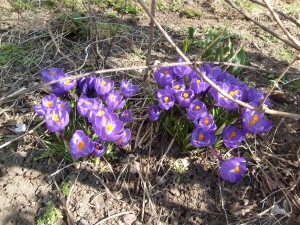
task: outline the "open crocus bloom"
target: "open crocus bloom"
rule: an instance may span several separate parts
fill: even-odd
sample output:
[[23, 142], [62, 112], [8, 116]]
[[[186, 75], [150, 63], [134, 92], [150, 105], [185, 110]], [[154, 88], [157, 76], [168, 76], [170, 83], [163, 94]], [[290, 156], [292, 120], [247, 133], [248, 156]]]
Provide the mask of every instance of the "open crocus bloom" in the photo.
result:
[[245, 159], [241, 157], [233, 157], [233, 158], [226, 160], [221, 161], [220, 170], [220, 174], [223, 179], [232, 182], [236, 182], [240, 181], [243, 177], [243, 176], [247, 171], [246, 163], [247, 163]]
[[92, 151], [94, 146], [93, 142], [88, 138], [82, 130], [77, 130], [73, 135], [70, 141], [70, 153], [72, 157], [76, 159], [82, 157], [89, 155]]

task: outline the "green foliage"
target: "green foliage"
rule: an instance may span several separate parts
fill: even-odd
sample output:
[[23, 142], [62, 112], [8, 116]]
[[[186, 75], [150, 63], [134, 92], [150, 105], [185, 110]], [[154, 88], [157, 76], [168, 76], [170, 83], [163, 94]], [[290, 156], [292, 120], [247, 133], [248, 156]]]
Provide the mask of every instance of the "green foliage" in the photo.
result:
[[160, 128], [166, 130], [175, 140], [177, 144], [181, 147], [183, 151], [187, 151], [188, 150], [192, 147], [190, 143], [190, 138], [192, 130], [193, 132], [194, 127], [193, 123], [187, 119], [184, 112], [182, 112], [180, 108], [176, 107], [173, 107], [169, 112], [167, 111], [163, 113], [160, 120], [159, 119], [160, 124]]
[[66, 21], [68, 21], [69, 28], [70, 32], [81, 35], [82, 36], [86, 36], [88, 32], [88, 19], [86, 18], [81, 18], [83, 17], [82, 14], [81, 14], [77, 12], [69, 12], [67, 11], [61, 15], [58, 19], [59, 20], [64, 23]]
[[279, 48], [278, 47], [277, 52], [282, 59], [286, 61], [291, 61], [292, 59], [292, 54], [288, 49], [286, 46], [283, 46]]
[[118, 12], [124, 14], [129, 14], [138, 15], [140, 11], [141, 13], [142, 11], [142, 9], [140, 5], [134, 1], [132, 0], [104, 0], [104, 2], [107, 6], [112, 8]]
[[67, 197], [69, 194], [71, 190], [69, 183], [64, 181], [62, 184], [62, 192], [65, 197]]
[[171, 8], [170, 9], [172, 12], [176, 12], [180, 10], [181, 6], [182, 0], [173, 0], [171, 4]]
[[189, 8], [185, 8], [180, 12], [184, 15], [189, 18], [201, 18], [203, 14], [203, 12], [202, 11], [198, 9]]
[[0, 47], [0, 66], [2, 66], [6, 64], [10, 61], [14, 61], [14, 62], [22, 64], [23, 62], [23, 57], [26, 55], [24, 49], [18, 45], [15, 44], [11, 42], [4, 42]]
[[29, 0], [13, 0], [15, 1], [11, 1], [12, 5], [13, 8], [17, 10], [33, 10], [34, 8], [34, 6], [33, 1]]
[[299, 91], [300, 89], [300, 82], [294, 82], [292, 83], [288, 86], [292, 89], [291, 90], [295, 91]]
[[53, 201], [49, 200], [46, 204], [46, 209], [44, 215], [42, 217], [38, 218], [37, 223], [39, 225], [56, 225], [58, 221], [59, 218], [62, 217], [62, 212], [57, 208], [56, 207]]
[[[196, 36], [196, 32], [195, 28], [189, 28], [188, 36], [184, 41], [184, 46], [183, 48], [184, 52], [187, 52], [189, 46], [192, 45], [204, 50], [203, 51], [200, 58], [203, 60], [212, 61], [231, 62], [244, 65], [246, 64], [245, 57], [245, 52], [243, 48], [236, 48], [234, 44], [234, 39], [242, 37], [235, 34], [228, 33], [224, 32], [217, 32], [210, 29], [206, 34], [206, 38], [202, 40], [198, 40]], [[238, 74], [242, 68], [233, 66], [229, 68], [229, 72], [233, 74]]]

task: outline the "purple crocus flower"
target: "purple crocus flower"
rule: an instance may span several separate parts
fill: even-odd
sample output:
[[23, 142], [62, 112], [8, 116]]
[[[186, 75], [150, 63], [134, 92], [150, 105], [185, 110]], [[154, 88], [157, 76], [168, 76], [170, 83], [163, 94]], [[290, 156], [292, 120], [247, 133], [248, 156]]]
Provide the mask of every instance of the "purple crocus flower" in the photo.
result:
[[190, 120], [194, 120], [199, 119], [207, 115], [208, 112], [207, 109], [206, 105], [201, 101], [199, 100], [194, 100], [189, 106], [187, 112], [187, 118]]
[[114, 81], [109, 79], [100, 78], [96, 78], [95, 85], [94, 83], [95, 89], [96, 91], [99, 96], [103, 97], [111, 91], [113, 90], [114, 85]]
[[65, 110], [70, 114], [72, 110], [72, 108], [69, 102], [65, 101], [59, 101], [57, 105], [58, 108], [62, 110]]
[[77, 105], [77, 109], [80, 115], [87, 117], [90, 110], [94, 110], [98, 108], [101, 108], [101, 104], [99, 107], [99, 100], [95, 98], [89, 98], [84, 95], [81, 95], [78, 100]]
[[90, 140], [90, 138], [86, 136], [84, 132], [81, 130], [76, 130], [72, 137], [70, 141], [70, 153], [72, 157], [76, 159], [82, 157], [84, 157], [90, 154], [92, 151], [94, 147], [94, 143]]
[[47, 129], [52, 132], [62, 131], [68, 124], [69, 122], [69, 113], [65, 110], [61, 110], [57, 108], [53, 109], [49, 109], [46, 114], [45, 116]]
[[[175, 75], [179, 78], [181, 79], [182, 78], [186, 75], [189, 75], [193, 70], [190, 66], [184, 65], [180, 65], [182, 66], [173, 66], [173, 70]], [[177, 61], [180, 62], [185, 62], [185, 60], [181, 58]]]
[[196, 128], [192, 133], [191, 140], [191, 144], [195, 147], [199, 147], [210, 146], [216, 142], [217, 141], [217, 137], [214, 133], [213, 131], [209, 130], [204, 130], [201, 128]]
[[194, 99], [195, 97], [194, 92], [191, 90], [184, 90], [186, 91], [181, 91], [177, 92], [176, 97], [176, 98], [178, 102], [181, 107], [185, 107], [185, 108], [189, 107], [189, 106]]
[[122, 95], [121, 95], [115, 90], [114, 90], [107, 94], [105, 101], [106, 99], [106, 103], [108, 108], [112, 108], [114, 110], [118, 109], [123, 108], [125, 104], [125, 100], [124, 100]]
[[[248, 90], [247, 101], [253, 105], [257, 107], [259, 107], [263, 100], [265, 96], [263, 92], [260, 90], [258, 90], [253, 87]], [[268, 97], [265, 103], [269, 108], [270, 105], [270, 100]]]
[[222, 160], [220, 163], [220, 176], [225, 180], [231, 182], [236, 182], [240, 181], [243, 177], [243, 176], [247, 171], [246, 163], [247, 163], [245, 159], [241, 157], [233, 157], [233, 158], [226, 160]]
[[159, 103], [159, 107], [164, 110], [168, 110], [173, 107], [175, 103], [175, 99], [172, 94], [169, 93], [165, 91], [160, 89], [160, 90], [157, 91], [157, 95]]
[[220, 67], [212, 65], [206, 64], [205, 64], [203, 68], [203, 69], [206, 73], [206, 76], [212, 80], [215, 81], [219, 75], [222, 71], [222, 69]]
[[106, 114], [100, 117], [96, 116], [93, 125], [94, 130], [101, 139], [105, 141], [117, 141], [122, 137], [124, 126], [124, 122], [120, 121], [118, 116], [117, 115], [113, 113], [114, 114]]
[[64, 74], [63, 69], [59, 68], [53, 68], [55, 67], [48, 69], [43, 69], [42, 72], [42, 77], [44, 81], [45, 82], [47, 82], [45, 83], [55, 80], [57, 80], [59, 75], [63, 75]]
[[162, 87], [164, 87], [168, 85], [171, 85], [174, 80], [173, 73], [173, 72], [172, 68], [168, 67], [168, 68], [163, 67], [158, 69], [154, 72], [154, 77], [157, 83]]
[[121, 82], [120, 88], [121, 92], [124, 97], [124, 98], [128, 98], [135, 94], [138, 91], [139, 87], [134, 85], [130, 83], [126, 80], [123, 79]]
[[[215, 90], [215, 89], [211, 89], [210, 92], [213, 97], [215, 101], [215, 105], [220, 106], [228, 110], [233, 110], [238, 108], [238, 104], [224, 96]], [[239, 87], [233, 85], [229, 85], [226, 83], [217, 82], [218, 85], [221, 89], [232, 97], [238, 100], [241, 100], [243, 95], [242, 90], [241, 91]]]
[[66, 80], [64, 80], [59, 82], [52, 85], [51, 85], [53, 93], [57, 96], [62, 96], [67, 94], [68, 92], [76, 87], [77, 81], [75, 79], [71, 79], [72, 78], [71, 77], [66, 75], [62, 73], [57, 75], [57, 80], [65, 78], [71, 78]]
[[132, 121], [132, 111], [130, 110], [124, 110], [120, 118], [120, 119], [123, 123], [127, 123]]
[[247, 108], [243, 110], [243, 115], [242, 113], [243, 121], [243, 130], [247, 133], [257, 133], [266, 132], [272, 129], [272, 124], [269, 120], [265, 119], [264, 118], [264, 114], [263, 112], [259, 112]]
[[47, 110], [56, 108], [60, 100], [53, 94], [47, 96], [43, 98], [42, 99], [42, 103], [35, 106], [34, 109], [36, 114], [43, 116], [45, 116], [47, 112]]
[[93, 148], [91, 154], [97, 157], [99, 157], [103, 156], [106, 152], [106, 146], [100, 142], [93, 142]]
[[77, 83], [79, 88], [81, 91], [81, 93], [85, 95], [90, 97], [93, 96], [93, 92], [95, 89], [94, 90], [96, 80], [96, 76], [94, 75], [88, 77], [84, 77], [80, 79], [79, 79]]
[[43, 108], [42, 104], [38, 104], [34, 106], [34, 110], [36, 114], [41, 116], [45, 116], [46, 114], [44, 107]]
[[213, 116], [210, 114], [208, 114], [204, 116], [199, 119], [194, 120], [194, 126], [195, 124], [196, 128], [200, 128], [204, 130], [215, 131], [217, 130], [217, 127], [215, 123], [214, 122]]
[[99, 109], [94, 109], [90, 110], [87, 116], [89, 121], [93, 124], [95, 120], [96, 117], [100, 117], [104, 115], [112, 114], [113, 113], [113, 109], [109, 108], [97, 108]]
[[158, 106], [151, 106], [148, 108], [148, 112], [149, 120], [152, 121], [157, 121], [159, 118], [160, 114], [160, 110]]
[[224, 145], [228, 148], [236, 148], [239, 144], [241, 142], [245, 139], [245, 132], [241, 129], [229, 125], [224, 128], [222, 134]]
[[184, 80], [180, 79], [182, 80], [179, 80], [175, 82], [172, 83], [170, 90], [168, 90], [169, 89], [165, 87], [166, 92], [167, 90], [170, 91], [170, 94], [171, 92], [173, 96], [176, 96], [176, 93], [180, 91], [184, 91], [186, 89], [185, 85]]
[[[61, 85], [61, 86], [65, 92], [68, 92], [76, 87], [77, 83], [77, 80], [73, 79], [69, 79], [59, 82]], [[64, 78], [72, 78], [69, 76], [64, 76]]]
[[116, 144], [120, 145], [124, 146], [122, 145], [127, 145], [129, 142], [131, 137], [131, 133], [130, 129], [124, 129], [122, 133], [122, 137], [116, 142]]
[[210, 86], [207, 82], [203, 81], [201, 77], [198, 75], [199, 76], [195, 76], [191, 79], [190, 88], [194, 93], [195, 95], [199, 95], [203, 93], [208, 90], [208, 89]]
[[57, 105], [60, 100], [53, 94], [51, 94], [43, 98], [42, 99], [42, 105], [46, 111], [48, 109], [52, 109], [56, 108]]

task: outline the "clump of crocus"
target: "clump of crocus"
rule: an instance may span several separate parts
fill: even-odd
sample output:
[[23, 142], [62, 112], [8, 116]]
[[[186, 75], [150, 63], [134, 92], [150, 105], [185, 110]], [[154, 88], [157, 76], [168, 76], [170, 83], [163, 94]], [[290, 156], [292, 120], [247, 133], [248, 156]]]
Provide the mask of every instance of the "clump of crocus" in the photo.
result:
[[[68, 75], [64, 74], [63, 69], [53, 68], [42, 70], [42, 76], [45, 82], [58, 81], [52, 85], [53, 94], [47, 96], [42, 99], [42, 103], [35, 106], [35, 112], [45, 118], [47, 129], [52, 132], [59, 132], [66, 147], [69, 141], [70, 155], [75, 159], [92, 155], [98, 157], [103, 156], [106, 152], [106, 144], [112, 142], [120, 146], [129, 144], [131, 136], [131, 131], [125, 126], [132, 121], [132, 111], [128, 109], [122, 110], [128, 98], [135, 94], [138, 90], [138, 86], [136, 86], [126, 80], [122, 80], [119, 90], [116, 89], [113, 79], [99, 78], [94, 75], [89, 77], [82, 78], [77, 82]], [[76, 128], [79, 124], [79, 129], [77, 129], [70, 140], [65, 139], [64, 132], [71, 130], [66, 128], [72, 119], [72, 129]], [[72, 100], [71, 104], [67, 101], [58, 97], [67, 98], [73, 93], [80, 97]], [[77, 118], [71, 118], [70, 114], [73, 110]], [[78, 85], [77, 89], [74, 88]]]
[[[149, 121], [157, 121], [162, 113], [173, 117], [178, 115], [183, 122], [182, 117], [186, 117], [188, 123], [192, 122], [192, 128], [181, 130], [188, 130], [188, 133], [179, 138], [179, 141], [185, 139], [185, 137], [190, 137], [190, 145], [199, 148], [203, 147], [222, 146], [230, 149], [237, 148], [241, 142], [245, 139], [247, 134], [266, 132], [272, 128], [272, 123], [266, 119], [263, 112], [259, 112], [249, 109], [240, 109], [239, 105], [230, 99], [243, 101], [257, 107], [261, 104], [264, 98], [262, 91], [254, 88], [249, 88], [247, 83], [240, 81], [239, 79], [225, 71], [220, 67], [208, 64], [198, 68], [198, 69], [215, 83], [225, 93], [232, 97], [230, 98], [225, 96], [214, 89], [191, 67], [187, 65], [164, 67], [158, 68], [154, 73], [154, 77], [159, 87], [157, 91], [157, 106], [150, 106], [148, 110]], [[245, 160], [238, 157], [228, 160], [220, 160], [221, 170], [221, 176], [226, 180], [234, 182], [240, 180], [245, 171]], [[269, 105], [269, 99], [267, 99], [265, 105]], [[174, 137], [178, 133], [175, 127]], [[183, 58], [178, 60], [183, 63]], [[176, 119], [168, 120], [169, 121], [176, 121]]]

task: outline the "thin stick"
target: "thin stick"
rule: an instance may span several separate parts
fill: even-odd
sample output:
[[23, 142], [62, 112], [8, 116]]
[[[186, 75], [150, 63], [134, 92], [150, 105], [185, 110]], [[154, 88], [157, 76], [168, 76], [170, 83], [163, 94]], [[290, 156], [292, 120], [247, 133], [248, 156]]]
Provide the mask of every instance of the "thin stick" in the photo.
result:
[[250, 20], [257, 25], [262, 29], [268, 33], [269, 33], [283, 42], [293, 48], [299, 51], [300, 51], [300, 47], [295, 44], [292, 42], [284, 38], [283, 38], [276, 33], [271, 30], [267, 27], [262, 24], [254, 19], [250, 16], [247, 15], [244, 11], [240, 9], [229, 0], [225, 0], [225, 2], [226, 2], [232, 7], [246, 18], [249, 20]]
[[[281, 11], [274, 9], [274, 11], [278, 14], [294, 23], [296, 25], [300, 27], [300, 23], [294, 18], [292, 17], [287, 15]], [[266, 8], [268, 7], [264, 4], [258, 1], [254, 0], [249, 0], [252, 2], [259, 5], [264, 7]]]
[[[189, 63], [185, 62], [177, 62], [173, 63], [163, 63], [155, 65], [143, 66], [136, 66], [119, 68], [115, 68], [90, 72], [78, 75], [73, 76], [66, 78], [62, 78], [58, 80], [52, 81], [48, 83], [41, 84], [34, 86], [29, 89], [22, 89], [8, 96], [0, 98], [0, 104], [2, 104], [20, 96], [27, 94], [25, 93], [30, 93], [43, 88], [49, 85], [50, 85], [66, 80], [78, 79], [84, 77], [86, 77], [92, 75], [99, 74], [97, 75], [108, 73], [118, 72], [134, 70], [144, 69], [148, 68], [149, 69], [161, 67], [166, 67], [184, 65], [192, 65], [195, 63], [190, 62]], [[230, 63], [226, 62], [206, 61], [198, 61], [194, 62], [198, 65], [204, 64], [225, 65], [235, 66], [248, 69], [255, 70], [267, 73], [274, 73], [274, 71], [270, 71], [258, 68], [259, 67], [240, 65], [242, 64]], [[142, 79], [139, 77], [134, 77], [134, 78], [138, 79]]]
[[96, 223], [95, 225], [98, 225], [104, 222], [114, 218], [129, 214], [133, 214], [132, 213], [131, 211], [125, 211], [127, 212], [123, 212], [112, 215]]
[[27, 135], [31, 134], [39, 127], [45, 123], [45, 121], [43, 121], [40, 123], [32, 129], [24, 134], [21, 135], [1, 145], [0, 148], [1, 149], [11, 144], [12, 143], [21, 139]]
[[[271, 110], [267, 108], [262, 108], [254, 107], [251, 105], [242, 101], [235, 99], [224, 91], [212, 81], [198, 69], [196, 64], [194, 62], [194, 70], [208, 83], [216, 90], [225, 97], [233, 101], [241, 106], [254, 110], [261, 112], [278, 115], [281, 116], [287, 116], [287, 114], [290, 118], [299, 119], [300, 119], [300, 114], [292, 114], [284, 112], [273, 110]], [[142, 0], [138, 0], [138, 1], [151, 19], [152, 19], [158, 28], [162, 33], [171, 45], [176, 51], [187, 63], [192, 63], [176, 45], [166, 32], [156, 20], [154, 19], [149, 10], [146, 6]], [[225, 0], [225, 1], [229, 1], [230, 2], [229, 0]]]
[[[154, 22], [151, 18], [149, 25], [149, 40], [147, 56], [146, 63], [147, 67], [150, 64], [151, 59], [151, 55], [153, 40], [154, 26]], [[154, 0], [152, 0], [151, 5], [151, 13], [154, 18], [155, 16], [155, 9], [156, 1]], [[148, 77], [149, 69], [147, 68], [146, 67], [144, 77], [144, 81], [145, 83]]]
[[260, 105], [260, 108], [264, 105], [267, 99], [270, 95], [274, 89], [278, 84], [279, 82], [282, 78], [295, 62], [299, 59], [297, 55], [293, 60], [278, 78], [277, 78], [272, 87], [269, 91], [265, 96], [263, 100]]
[[52, 11], [51, 10], [50, 19], [48, 21], [47, 26], [49, 34], [56, 48], [58, 53], [62, 55], [63, 58], [65, 58], [73, 65], [74, 69], [74, 72], [76, 75], [77, 67], [76, 63], [61, 51], [59, 46], [55, 39], [55, 38], [51, 30], [51, 21], [53, 17], [55, 11], [59, 9], [64, 5], [64, 1], [62, 1], [62, 2], [57, 8]]
[[300, 48], [300, 42], [292, 35], [290, 33], [284, 26], [282, 22], [277, 14], [274, 10], [272, 6], [268, 0], [263, 0], [271, 14], [281, 29], [284, 33], [290, 40], [291, 41]]

